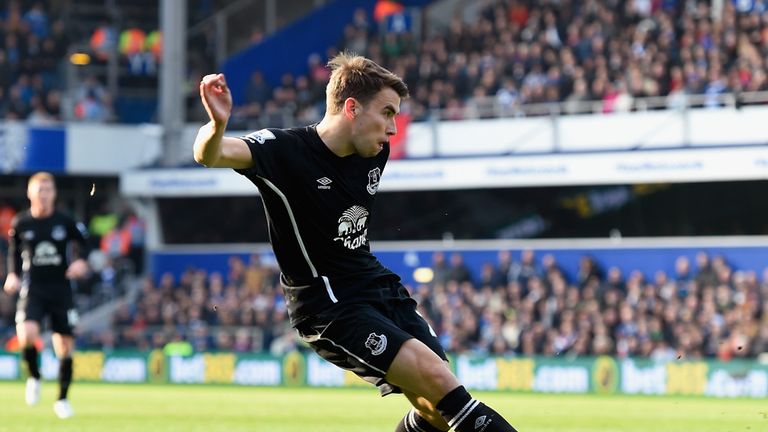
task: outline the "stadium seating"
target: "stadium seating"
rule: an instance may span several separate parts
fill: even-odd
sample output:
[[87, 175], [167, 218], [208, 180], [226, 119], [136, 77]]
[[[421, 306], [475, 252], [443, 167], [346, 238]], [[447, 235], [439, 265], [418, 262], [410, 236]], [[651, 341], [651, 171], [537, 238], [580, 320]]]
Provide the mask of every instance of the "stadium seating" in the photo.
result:
[[[363, 16], [349, 24], [339, 45], [329, 49], [330, 53], [345, 49], [367, 55], [405, 78], [413, 96], [405, 108], [416, 121], [437, 117], [448, 120], [505, 116], [623, 112], [633, 110], [676, 108], [687, 101], [695, 106], [721, 106], [724, 93], [761, 92], [768, 89], [762, 52], [765, 38], [765, 20], [757, 9], [740, 15], [732, 2], [724, 2], [721, 9], [713, 9], [708, 2], [687, 3], [682, 1], [622, 2], [626, 10], [614, 10], [611, 2], [494, 0], [476, 16], [459, 12], [447, 28], [424, 28], [422, 41], [411, 31], [395, 32], [380, 31], [373, 19]], [[285, 75], [279, 84], [270, 88], [255, 80], [244, 103], [236, 112], [235, 124], [244, 128], [295, 125], [318, 120], [324, 106], [323, 88], [327, 77], [319, 68], [327, 53], [316, 53], [308, 59], [307, 74], [302, 76]], [[745, 99], [733, 103], [763, 103], [765, 98]], [[273, 97], [266, 99], [262, 96], [270, 91]]]
[[[246, 93], [246, 103], [237, 108], [232, 124], [246, 128], [301, 124], [317, 120], [323, 109], [326, 72], [321, 68], [328, 55], [345, 48], [370, 56], [405, 78], [413, 95], [407, 108], [416, 122], [436, 116], [451, 120], [488, 117], [590, 112], [608, 113], [633, 110], [673, 108], [685, 103], [686, 95], [701, 95], [693, 105], [720, 106], [725, 93], [761, 92], [768, 89], [764, 61], [761, 56], [766, 24], [757, 8], [749, 13], [738, 13], [730, 1], [717, 10], [705, 2], [690, 7], [684, 1], [628, 2], [624, 11], [613, 10], [608, 2], [536, 2], [528, 0], [496, 1], [475, 14], [460, 10], [448, 27], [425, 27], [421, 32], [381, 30], [374, 19], [358, 13], [345, 30], [339, 45], [309, 56], [304, 76], [286, 74], [276, 86], [262, 83], [256, 78]], [[43, 123], [62, 119], [61, 94], [64, 78], [61, 64], [71, 44], [89, 41], [98, 26], [96, 15], [75, 29], [66, 27], [56, 3], [13, 1], [0, 14], [0, 89], [0, 111], [8, 118], [20, 118]], [[111, 95], [105, 92], [103, 81], [78, 92], [73, 118], [88, 120], [116, 119]], [[213, 67], [211, 58], [199, 59], [193, 54], [192, 74]], [[120, 9], [131, 20], [139, 19], [129, 4]], [[733, 100], [735, 104], [764, 102], [762, 97]], [[190, 13], [197, 18], [199, 4]], [[197, 110], [189, 111], [193, 121]]]
[[[755, 271], [733, 271], [723, 256], [711, 256], [701, 251], [693, 264], [685, 256], [676, 259], [674, 275], [659, 271], [649, 281], [637, 270], [625, 275], [609, 262], [599, 263], [584, 255], [572, 280], [567, 280], [554, 255], [537, 256], [534, 251], [524, 251], [519, 258], [501, 251], [498, 262], [485, 264], [479, 274], [472, 274], [459, 253], [435, 252], [432, 267], [434, 276], [431, 282], [408, 286], [446, 350], [455, 353], [508, 355], [587, 356], [606, 355], [664, 360], [682, 357], [691, 359], [714, 358], [726, 361], [736, 357], [754, 357], [768, 351], [768, 271], [759, 277]], [[213, 350], [281, 354], [296, 348], [296, 337], [287, 322], [286, 310], [275, 267], [262, 264], [256, 255], [248, 262], [232, 256], [227, 274], [208, 273], [203, 269], [190, 268], [177, 280], [165, 273], [156, 284], [147, 278], [136, 306], [122, 305], [109, 332], [83, 335], [84, 346], [108, 349], [120, 348], [159, 349], [178, 336], [187, 339], [198, 352]]]
[[47, 10], [45, 2], [36, 2], [6, 1], [0, 14], [0, 115], [6, 119], [25, 119], [34, 124], [47, 124], [61, 119], [61, 81], [58, 68], [61, 59], [65, 57], [68, 39], [63, 21], [59, 19], [59, 10], [53, 11]]

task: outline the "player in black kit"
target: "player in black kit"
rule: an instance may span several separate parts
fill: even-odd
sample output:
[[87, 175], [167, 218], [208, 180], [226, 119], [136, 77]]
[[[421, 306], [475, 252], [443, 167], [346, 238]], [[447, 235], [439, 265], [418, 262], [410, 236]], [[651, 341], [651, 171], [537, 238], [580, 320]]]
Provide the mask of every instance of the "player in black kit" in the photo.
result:
[[328, 62], [332, 72], [326, 91], [327, 110], [321, 123], [303, 128], [285, 129], [264, 129], [240, 138], [223, 137], [233, 103], [223, 74], [206, 75], [200, 84], [201, 99], [211, 121], [200, 129], [194, 144], [195, 160], [208, 167], [230, 167], [250, 179], [259, 189], [265, 206], [271, 241], [279, 266], [291, 322], [300, 335], [320, 356], [378, 386], [383, 395], [395, 392], [403, 392], [414, 407], [397, 426], [396, 431], [455, 431], [490, 432], [515, 430], [500, 414], [470, 396], [447, 366], [445, 354], [431, 328], [416, 310], [416, 304], [395, 274], [383, 266], [370, 251], [367, 235], [374, 200], [389, 153], [389, 140], [396, 133], [395, 118], [408, 91], [400, 78], [365, 57], [343, 53]]
[[[84, 278], [89, 268], [82, 258], [70, 259], [85, 253], [85, 227], [54, 208], [56, 193], [54, 177], [50, 173], [41, 172], [30, 177], [27, 191], [31, 209], [20, 214], [14, 219], [9, 235], [8, 274], [4, 285], [5, 291], [10, 294], [19, 293], [16, 315], [17, 334], [24, 358], [30, 374], [26, 384], [26, 402], [30, 405], [38, 404], [40, 392], [40, 373], [35, 342], [39, 337], [41, 323], [45, 316], [49, 316], [53, 334], [52, 341], [54, 350], [60, 361], [59, 376], [59, 397], [54, 406], [54, 411], [59, 418], [69, 418], [74, 414], [67, 396], [72, 377], [72, 356], [74, 348], [73, 328], [78, 320], [69, 279]], [[73, 242], [77, 247], [69, 248]]]

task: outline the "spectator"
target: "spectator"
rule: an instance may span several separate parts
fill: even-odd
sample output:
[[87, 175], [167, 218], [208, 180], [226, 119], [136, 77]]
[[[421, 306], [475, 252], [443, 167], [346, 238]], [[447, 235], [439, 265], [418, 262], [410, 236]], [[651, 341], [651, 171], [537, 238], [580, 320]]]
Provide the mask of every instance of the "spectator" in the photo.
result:
[[528, 280], [534, 277], [540, 277], [541, 275], [535, 261], [535, 252], [531, 250], [523, 250], [521, 253], [521, 257], [520, 262], [518, 262], [511, 264], [508, 278], [517, 282], [524, 286], [527, 284]]
[[449, 279], [453, 281], [460, 282], [472, 282], [473, 278], [471, 272], [467, 266], [464, 262], [462, 254], [457, 252], [451, 253], [450, 262]]

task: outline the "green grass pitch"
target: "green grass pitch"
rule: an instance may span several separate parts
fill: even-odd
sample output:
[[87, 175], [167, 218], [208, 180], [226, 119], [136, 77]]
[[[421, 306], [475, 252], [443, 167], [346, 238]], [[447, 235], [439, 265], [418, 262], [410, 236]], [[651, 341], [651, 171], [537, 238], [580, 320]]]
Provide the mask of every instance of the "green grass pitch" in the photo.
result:
[[[219, 386], [74, 384], [70, 396], [77, 415], [72, 419], [58, 420], [51, 411], [57, 385], [53, 382], [44, 383], [42, 400], [38, 406], [28, 407], [23, 403], [23, 382], [0, 383], [0, 431], [17, 432], [51, 431], [106, 432], [130, 431], [151, 432], [167, 431], [190, 432], [202, 431], [329, 432], [390, 432], [408, 408], [406, 400], [397, 394], [382, 399], [374, 389], [302, 389]], [[687, 432], [768, 431], [768, 401], [745, 399], [728, 400], [691, 397], [663, 397], [519, 394], [474, 392], [476, 396], [502, 413], [522, 432], [599, 432], [621, 431], [632, 432]]]

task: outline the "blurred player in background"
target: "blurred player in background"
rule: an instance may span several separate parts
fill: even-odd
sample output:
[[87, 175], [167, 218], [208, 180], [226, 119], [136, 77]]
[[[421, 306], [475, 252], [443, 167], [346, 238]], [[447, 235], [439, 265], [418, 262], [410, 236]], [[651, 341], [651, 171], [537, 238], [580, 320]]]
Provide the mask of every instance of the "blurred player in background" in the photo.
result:
[[38, 404], [40, 395], [40, 372], [36, 342], [40, 334], [41, 323], [46, 316], [50, 317], [53, 347], [60, 362], [59, 377], [59, 396], [54, 405], [55, 414], [61, 418], [69, 418], [74, 414], [67, 396], [72, 377], [72, 356], [74, 348], [73, 330], [78, 317], [69, 280], [82, 278], [88, 273], [88, 267], [84, 259], [87, 232], [84, 225], [55, 209], [56, 190], [54, 177], [50, 173], [40, 172], [30, 177], [28, 185], [29, 210], [18, 214], [12, 224], [9, 234], [8, 273], [3, 289], [10, 294], [20, 292], [15, 319], [20, 347], [30, 375], [26, 383], [26, 402], [30, 405]]
[[211, 121], [200, 129], [194, 144], [195, 160], [205, 166], [234, 168], [259, 188], [266, 210], [272, 245], [281, 270], [281, 282], [286, 296], [291, 322], [301, 336], [320, 356], [378, 386], [383, 396], [396, 391], [404, 393], [414, 407], [397, 426], [396, 432], [433, 431], [485, 432], [516, 431], [498, 412], [471, 397], [447, 366], [445, 354], [431, 328], [416, 310], [416, 304], [396, 275], [382, 265], [370, 252], [367, 236], [372, 206], [389, 153], [389, 140], [396, 133], [395, 116], [399, 113], [401, 98], [408, 97], [408, 90], [400, 78], [368, 59], [344, 53], [328, 62], [332, 72], [326, 91], [327, 110], [321, 123], [302, 128], [261, 130], [240, 138], [223, 137], [233, 104], [223, 74], [206, 75], [200, 84], [200, 95]]

